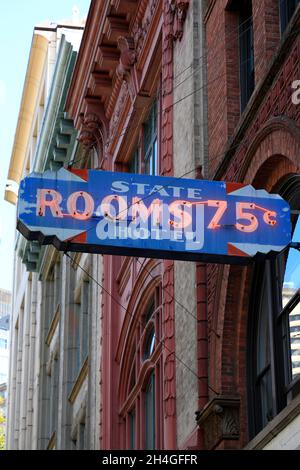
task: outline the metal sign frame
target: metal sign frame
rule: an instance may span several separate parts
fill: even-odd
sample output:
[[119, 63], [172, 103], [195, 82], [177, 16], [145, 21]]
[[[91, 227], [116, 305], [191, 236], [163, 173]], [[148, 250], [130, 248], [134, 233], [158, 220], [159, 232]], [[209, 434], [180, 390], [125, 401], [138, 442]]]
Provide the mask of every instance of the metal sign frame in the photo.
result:
[[256, 189], [249, 185], [219, 181], [210, 181], [91, 170], [61, 169], [57, 172], [33, 173], [21, 181], [19, 196], [17, 229], [29, 240], [38, 240], [42, 245], [53, 244], [58, 250], [156, 258], [235, 264], [248, 264], [252, 259], [276, 255], [291, 242], [290, 207], [279, 195]]

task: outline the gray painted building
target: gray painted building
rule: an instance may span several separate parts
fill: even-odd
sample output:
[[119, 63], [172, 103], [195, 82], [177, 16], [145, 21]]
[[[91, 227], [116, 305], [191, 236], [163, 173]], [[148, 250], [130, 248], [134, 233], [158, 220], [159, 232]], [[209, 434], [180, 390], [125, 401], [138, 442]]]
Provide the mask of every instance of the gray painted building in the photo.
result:
[[[205, 178], [207, 159], [206, 113], [205, 67], [203, 17], [206, 2], [195, 0], [190, 2], [184, 27], [184, 33], [181, 41], [176, 41], [174, 49], [174, 120], [173, 124], [174, 166], [174, 176], [180, 177], [186, 173], [188, 178], [197, 178], [200, 171]], [[175, 261], [175, 271], [174, 275], [175, 289], [175, 298], [180, 299], [180, 303], [175, 301], [176, 357], [184, 358], [185, 366], [180, 361], [176, 361], [176, 402], [177, 424], [177, 441], [179, 447], [183, 447], [187, 438], [197, 431], [197, 426], [195, 420], [195, 411], [198, 407], [197, 350], [197, 321], [196, 276], [196, 263]], [[195, 371], [194, 375], [190, 370]]]
[[[100, 293], [96, 284], [90, 282], [90, 276], [101, 279], [101, 257], [77, 254], [73, 261], [51, 246], [41, 247], [37, 242], [28, 242], [18, 233], [16, 243], [11, 346], [8, 417], [8, 449], [96, 449], [99, 444], [99, 421], [100, 405], [99, 401], [100, 339]], [[64, 105], [83, 29], [83, 23], [77, 24], [50, 25], [50, 30], [40, 25], [34, 34], [47, 35], [48, 46], [40, 82], [30, 136], [23, 162], [23, 175], [30, 171], [58, 170], [61, 166], [79, 161], [77, 167], [86, 155], [76, 139], [77, 135], [72, 122], [64, 112]]]

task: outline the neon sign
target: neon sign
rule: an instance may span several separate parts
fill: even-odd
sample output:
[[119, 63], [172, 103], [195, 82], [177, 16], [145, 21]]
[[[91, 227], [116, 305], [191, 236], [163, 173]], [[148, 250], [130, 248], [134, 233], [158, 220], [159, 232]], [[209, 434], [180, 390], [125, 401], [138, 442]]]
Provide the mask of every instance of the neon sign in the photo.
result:
[[243, 184], [119, 173], [104, 172], [97, 170], [70, 170], [62, 169], [57, 172], [46, 172], [42, 174], [31, 174], [21, 182], [18, 209], [18, 229], [28, 240], [38, 240], [43, 244], [54, 244], [59, 250], [78, 251], [136, 256], [230, 263], [248, 263], [252, 257], [281, 252], [289, 243], [291, 238], [289, 205], [279, 196]]

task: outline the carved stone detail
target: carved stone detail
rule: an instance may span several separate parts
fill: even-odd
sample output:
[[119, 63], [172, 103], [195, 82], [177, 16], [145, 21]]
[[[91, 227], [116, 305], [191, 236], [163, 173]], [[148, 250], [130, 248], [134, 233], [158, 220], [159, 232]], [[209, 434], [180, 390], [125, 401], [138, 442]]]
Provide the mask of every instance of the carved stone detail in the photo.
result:
[[[168, 35], [171, 42], [178, 39], [181, 40], [183, 35], [183, 28], [190, 0], [164, 0], [164, 10], [169, 10], [170, 18]], [[134, 24], [132, 30], [136, 53], [136, 57], [138, 57], [142, 49], [156, 8], [159, 0], [150, 1], [146, 10], [142, 22], [139, 17]]]
[[118, 46], [121, 52], [120, 60], [116, 72], [118, 78], [124, 81], [128, 84], [128, 89], [132, 103], [138, 93], [139, 87], [138, 75], [134, 67], [136, 60], [136, 52], [134, 43], [134, 39], [131, 37], [126, 37], [120, 36], [118, 39]]
[[202, 411], [196, 412], [196, 420], [200, 428], [204, 429], [204, 437], [205, 449], [210, 450], [215, 449], [222, 440], [238, 440], [240, 436], [239, 414], [240, 398], [231, 396], [217, 396], [208, 403]]
[[81, 115], [81, 121], [82, 125], [80, 134], [78, 139], [86, 148], [91, 148], [97, 145], [97, 142], [101, 134], [100, 131], [100, 123], [99, 119], [97, 115], [93, 113], [87, 113], [85, 116]]
[[[173, 448], [176, 443], [176, 438], [172, 433], [172, 429], [176, 427], [176, 408], [175, 404], [176, 396], [176, 376], [175, 353], [174, 295], [174, 261], [164, 260], [163, 288], [164, 295], [163, 306], [164, 355], [163, 353], [164, 367], [164, 413], [166, 434], [170, 434], [169, 448]], [[162, 151], [161, 160], [161, 171], [164, 176], [171, 176], [173, 173], [173, 110], [172, 106], [173, 102], [173, 45], [172, 33], [173, 15], [172, 5], [168, 1], [164, 2], [162, 40], [162, 81], [163, 85], [162, 94], [162, 106], [161, 147]]]
[[120, 36], [118, 39], [118, 47], [121, 53], [119, 64], [116, 71], [118, 78], [123, 80], [127, 80], [132, 67], [136, 61], [136, 53], [135, 49], [134, 40], [132, 37], [126, 37]]
[[189, 0], [173, 0], [172, 2], [175, 8], [175, 13], [173, 31], [173, 35], [175, 40], [177, 39], [181, 40], [183, 35], [183, 28], [186, 17], [187, 11], [189, 4]]
[[86, 111], [80, 115], [80, 119], [81, 123], [80, 131], [78, 139], [87, 149], [96, 148], [99, 158], [103, 153], [104, 146], [106, 142], [108, 133], [108, 125], [107, 120], [105, 116], [104, 111], [98, 101], [92, 100], [86, 100]]
[[114, 137], [117, 131], [118, 123], [126, 100], [128, 96], [128, 86], [126, 81], [123, 81], [118, 97], [109, 125], [109, 139], [106, 145], [108, 149], [111, 141]]
[[174, 276], [173, 261], [165, 261], [164, 265], [163, 284], [163, 290], [164, 294], [163, 303], [163, 307], [164, 315], [163, 320], [164, 342], [164, 397], [163, 395], [164, 403], [164, 412], [165, 418], [170, 417], [175, 417], [176, 413], [175, 402], [176, 391], [175, 372], [175, 336], [174, 313], [174, 301], [173, 297], [174, 287]]
[[150, 25], [156, 8], [159, 0], [149, 0], [142, 22], [139, 18], [133, 26], [133, 35], [137, 56], [139, 55], [143, 47], [144, 42]]
[[164, 2], [164, 9], [163, 35], [162, 50], [162, 106], [163, 110], [162, 119], [162, 172], [164, 176], [172, 175], [173, 169], [173, 87], [173, 13], [172, 4], [169, 2]]

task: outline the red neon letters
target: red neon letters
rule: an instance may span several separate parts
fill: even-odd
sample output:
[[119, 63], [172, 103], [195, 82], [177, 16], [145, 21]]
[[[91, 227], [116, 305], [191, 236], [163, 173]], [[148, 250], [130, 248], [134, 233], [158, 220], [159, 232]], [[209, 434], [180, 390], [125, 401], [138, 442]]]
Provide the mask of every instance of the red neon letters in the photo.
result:
[[[127, 203], [127, 198], [117, 195], [112, 194], [104, 197], [100, 205], [97, 210], [96, 215], [100, 215], [113, 221], [125, 220], [130, 214], [133, 221], [139, 221], [146, 222], [151, 215], [152, 219], [152, 225], [161, 225], [164, 205], [162, 200], [158, 199], [153, 200], [148, 208], [141, 199], [133, 196], [131, 205]], [[52, 216], [56, 218], [71, 217], [80, 220], [87, 220], [91, 218], [94, 212], [95, 206], [94, 200], [89, 193], [82, 191], [73, 192], [67, 199], [67, 214], [63, 214], [60, 206], [62, 201], [62, 196], [58, 191], [51, 189], [38, 189], [37, 194], [37, 208], [36, 213], [40, 216], [45, 216], [47, 206], [50, 209]], [[213, 230], [222, 227], [221, 220], [227, 209], [228, 205], [227, 201], [219, 200], [195, 201], [175, 200], [167, 206], [169, 215], [173, 216], [173, 220], [168, 221], [169, 225], [175, 229], [184, 229], [188, 227], [192, 224], [192, 214], [191, 210], [193, 205], [206, 205], [217, 209], [207, 227], [208, 229]], [[258, 218], [253, 214], [253, 210], [257, 210], [263, 212], [263, 220], [267, 225], [272, 226], [276, 225], [276, 220], [277, 213], [250, 202], [236, 202], [236, 221], [235, 226], [237, 230], [246, 233], [251, 233], [257, 230], [259, 225]], [[78, 210], [78, 199], [82, 199], [84, 203], [84, 210]], [[245, 224], [240, 222], [245, 220]]]
[[[62, 201], [62, 197], [60, 193], [54, 190], [48, 189], [39, 189], [37, 192], [37, 202], [38, 200], [37, 209], [37, 215], [44, 216], [46, 207], [49, 207], [51, 211], [53, 217], [58, 217], [62, 218], [63, 216], [59, 205]], [[47, 196], [52, 198], [47, 200]]]

